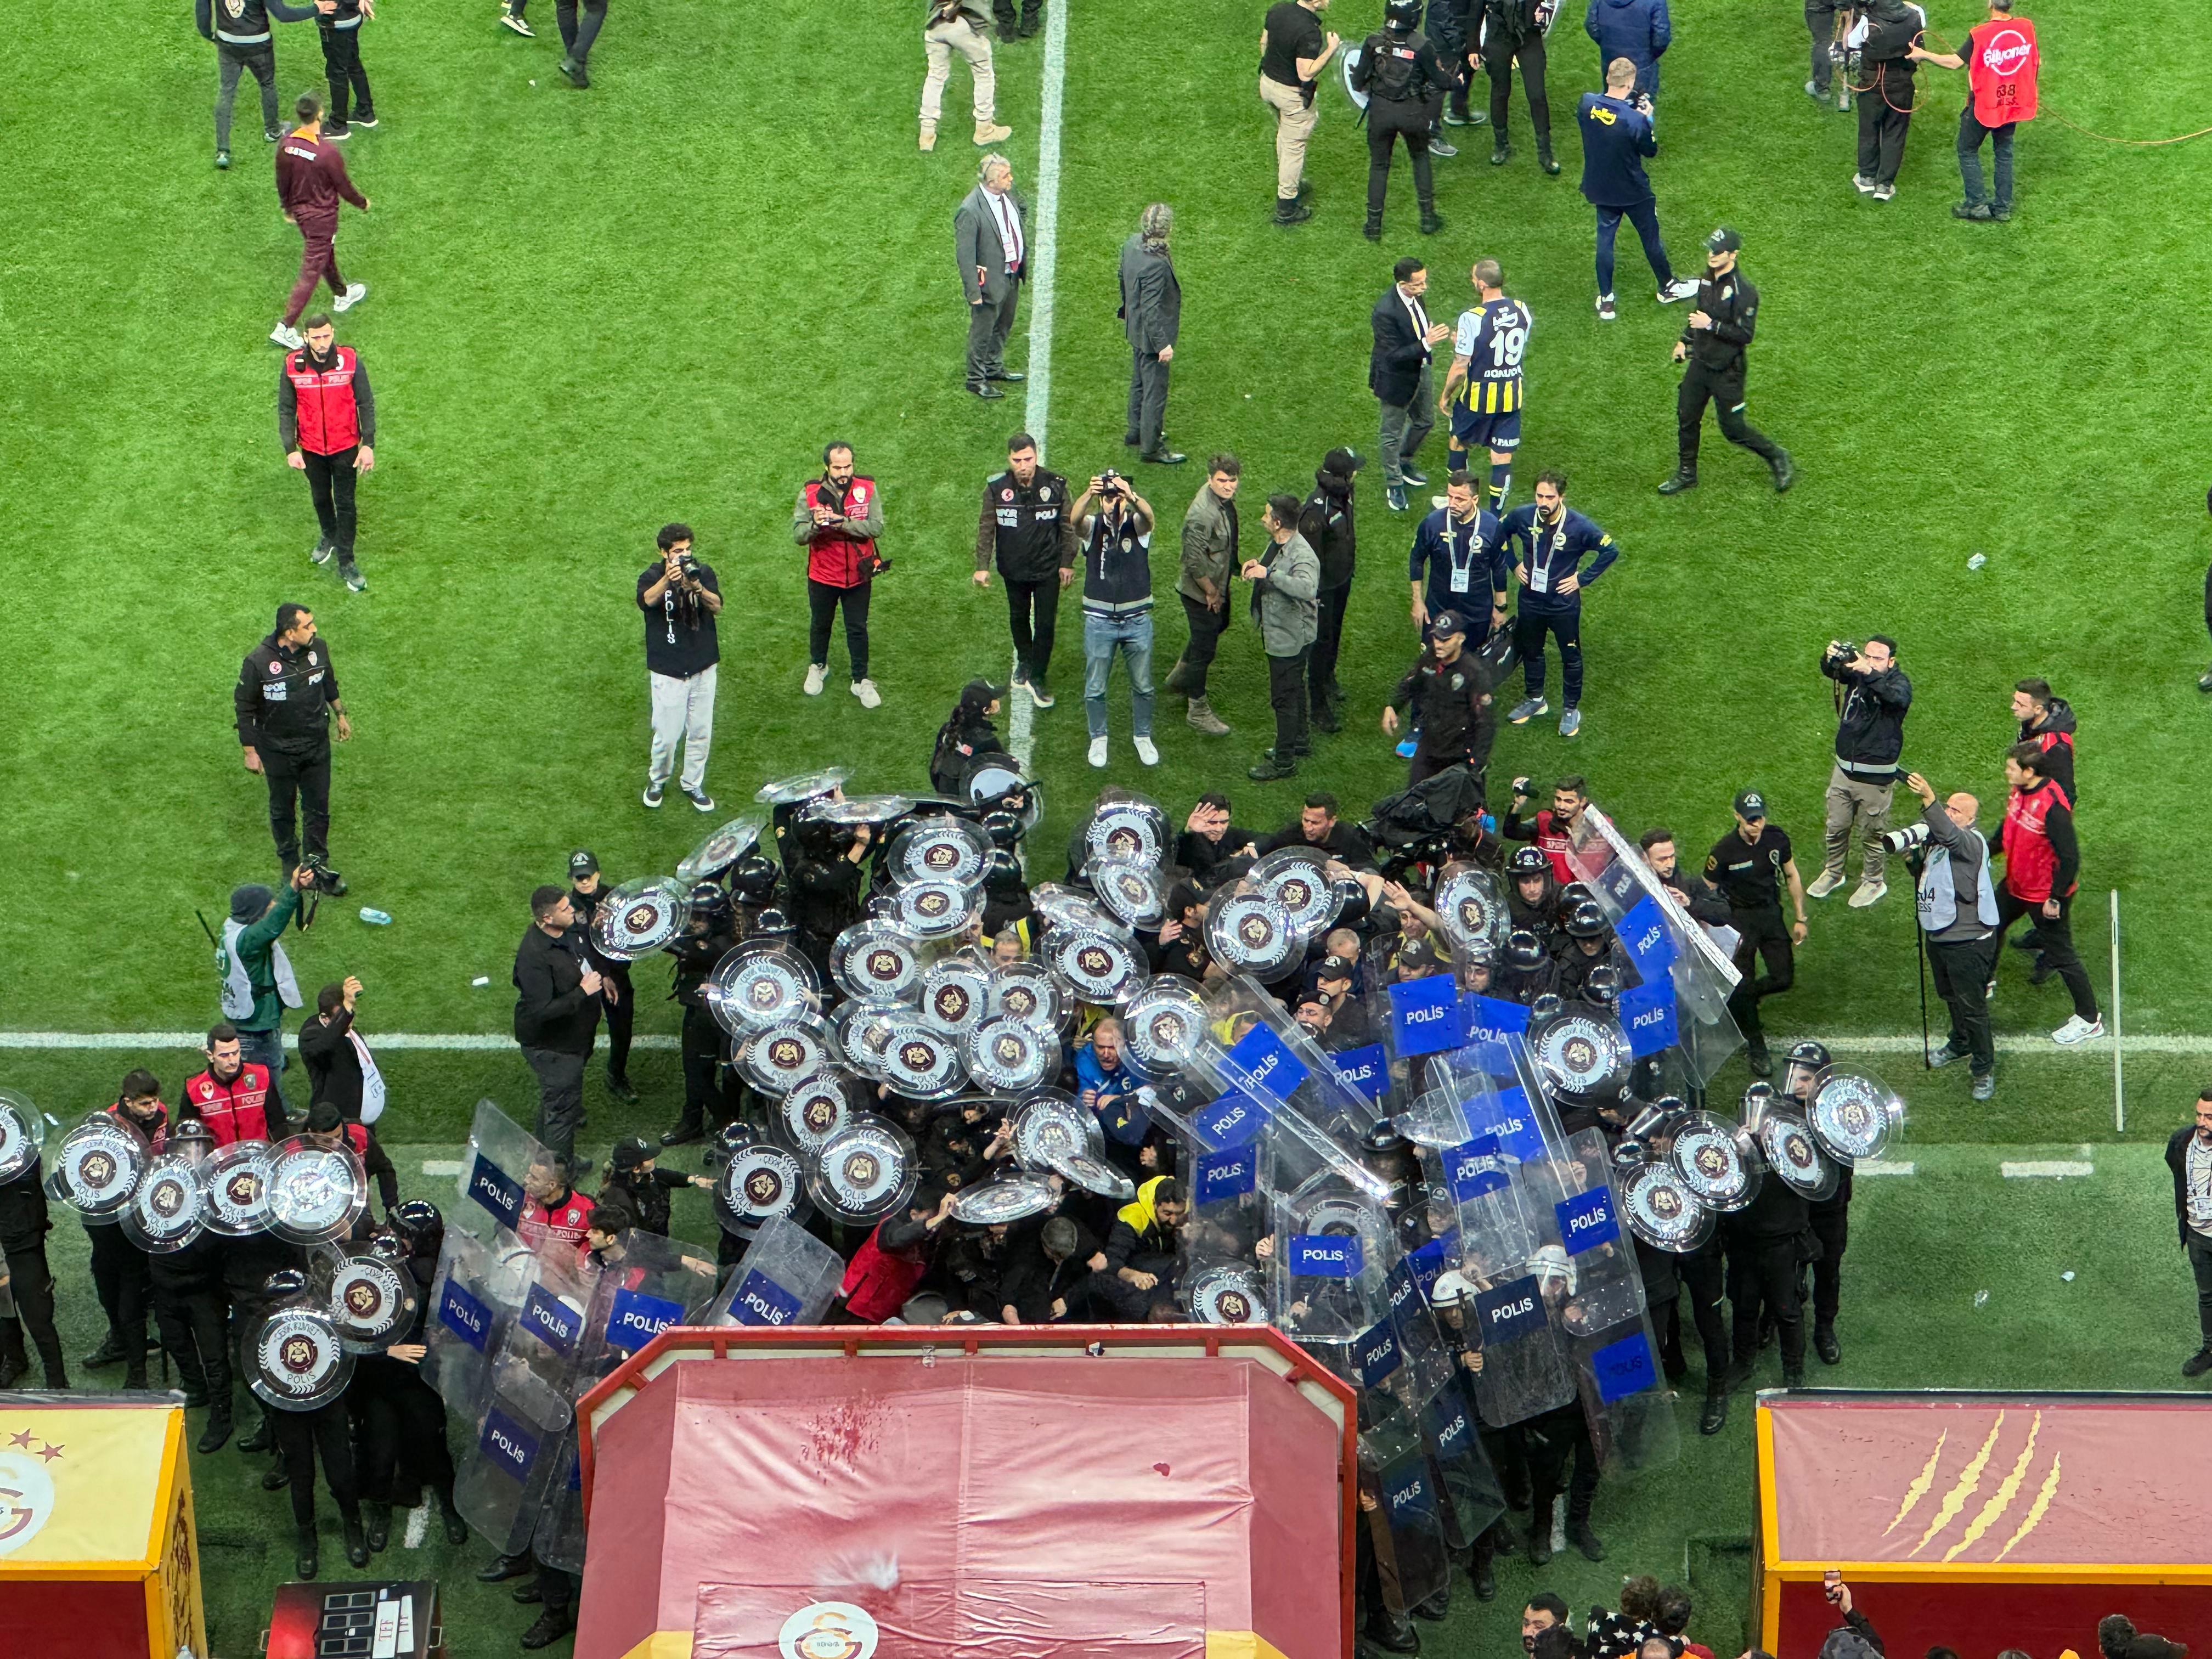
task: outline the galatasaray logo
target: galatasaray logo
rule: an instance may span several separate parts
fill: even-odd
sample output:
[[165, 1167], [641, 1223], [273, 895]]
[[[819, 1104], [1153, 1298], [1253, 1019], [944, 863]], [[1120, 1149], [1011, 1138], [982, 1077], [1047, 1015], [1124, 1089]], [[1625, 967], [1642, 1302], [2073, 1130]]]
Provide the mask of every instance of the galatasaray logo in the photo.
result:
[[793, 1613], [784, 1622], [777, 1639], [781, 1659], [872, 1659], [879, 1638], [875, 1622], [862, 1608], [844, 1602], [814, 1602]]
[[[0, 1558], [7, 1557], [29, 1542], [52, 1517], [57, 1500], [51, 1474], [36, 1453], [12, 1449], [0, 1453]], [[50, 1445], [46, 1449], [52, 1452], [60, 1449]]]

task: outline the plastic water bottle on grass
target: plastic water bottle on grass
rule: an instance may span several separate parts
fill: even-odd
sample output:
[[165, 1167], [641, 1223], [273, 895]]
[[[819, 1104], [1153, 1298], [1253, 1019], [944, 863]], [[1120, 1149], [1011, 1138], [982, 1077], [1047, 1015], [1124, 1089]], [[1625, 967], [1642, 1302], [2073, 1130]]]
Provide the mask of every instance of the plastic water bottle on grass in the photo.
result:
[[363, 922], [378, 926], [390, 926], [393, 917], [381, 910], [368, 907], [362, 907], [359, 913], [360, 918]]

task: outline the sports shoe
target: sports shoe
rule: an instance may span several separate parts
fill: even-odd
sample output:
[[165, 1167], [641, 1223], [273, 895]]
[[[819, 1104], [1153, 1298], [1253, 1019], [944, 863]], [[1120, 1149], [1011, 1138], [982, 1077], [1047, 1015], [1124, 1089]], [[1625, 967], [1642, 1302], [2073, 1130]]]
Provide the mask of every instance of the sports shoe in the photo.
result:
[[1034, 707], [1041, 710], [1054, 707], [1055, 700], [1046, 687], [1032, 680], [1025, 686]]
[[851, 683], [849, 690], [864, 708], [872, 709], [881, 706], [882, 699], [872, 680], [868, 678], [863, 678]]
[[922, 123], [920, 127], [918, 146], [921, 152], [933, 152], [937, 140], [937, 128], [934, 123]]
[[975, 146], [987, 148], [1012, 137], [1012, 129], [994, 122], [978, 122], [975, 128], [973, 137]]
[[368, 291], [366, 283], [356, 282], [349, 284], [345, 293], [332, 301], [331, 307], [334, 313], [343, 313], [366, 299]]
[[1401, 477], [1405, 484], [1411, 487], [1425, 487], [1430, 482], [1429, 477], [1410, 465], [1401, 463]]
[[1792, 458], [1788, 451], [1780, 451], [1770, 463], [1775, 489], [1778, 494], [1787, 492], [1796, 482], [1796, 472]]
[[1826, 93], [1810, 79], [1804, 85], [1804, 90], [1807, 95], [1817, 102], [1825, 105], [1826, 101]]
[[1615, 319], [1616, 314], [1614, 296], [1610, 294], [1598, 295], [1595, 301], [1595, 308], [1599, 320], [1609, 322]]
[[356, 111], [352, 117], [350, 124], [353, 127], [373, 130], [379, 125], [378, 120], [373, 114], [363, 112]]
[[2212, 692], [2212, 665], [2209, 667], [2199, 678], [2197, 684], [2200, 691]]
[[1090, 739], [1087, 754], [1088, 764], [1096, 769], [1104, 769], [1108, 763], [1109, 738], [1105, 735], [1099, 735]]
[[1990, 204], [1981, 202], [1961, 202], [1954, 204], [1951, 210], [1952, 217], [1967, 221], [1989, 222], [1993, 216]]
[[649, 808], [657, 809], [661, 806], [664, 798], [664, 786], [658, 783], [648, 783], [641, 796], [642, 804]]
[[1133, 744], [1141, 763], [1148, 767], [1158, 765], [1159, 753], [1152, 738], [1147, 735], [1137, 735], [1133, 738]]
[[270, 341], [289, 350], [301, 349], [304, 344], [303, 338], [295, 328], [281, 321], [268, 337]]
[[1862, 908], [1870, 907], [1887, 894], [1887, 883], [1863, 881], [1849, 897], [1848, 903], [1850, 908]]
[[1458, 154], [1457, 147], [1445, 140], [1440, 136], [1431, 137], [1429, 149], [1431, 155], [1443, 158], [1453, 157]]
[[1700, 285], [1698, 279], [1692, 277], [1677, 277], [1656, 292], [1657, 301], [1662, 305], [1693, 297], [1698, 294]]
[[1997, 222], [2009, 222], [2013, 216], [2013, 210], [2009, 204], [1993, 204], [1990, 214], [1991, 221]]
[[823, 691], [826, 678], [826, 665], [811, 663], [806, 670], [803, 689], [805, 695], [810, 696], [819, 696]]
[[1297, 198], [1278, 199], [1272, 222], [1278, 226], [1291, 226], [1304, 222], [1313, 216], [1313, 209]]
[[1269, 781], [1288, 778], [1297, 774], [1296, 759], [1272, 748], [1264, 752], [1259, 762], [1248, 769], [1248, 776], [1255, 781]]
[[228, 170], [232, 163], [229, 149], [221, 149], [215, 153], [214, 167], [218, 170]]
[[1656, 487], [1657, 493], [1665, 495], [1674, 495], [1695, 488], [1698, 481], [1696, 472], [1680, 466]]
[[1875, 200], [1884, 202], [1893, 199], [1896, 192], [1893, 184], [1884, 183], [1876, 185], [1871, 193]]
[[2085, 1022], [2077, 1014], [2069, 1018], [2066, 1023], [2052, 1033], [2052, 1041], [2063, 1046], [2072, 1046], [2106, 1036], [2106, 1033], [2100, 1017], [2093, 1021]]
[[1844, 878], [1841, 872], [1832, 872], [1824, 869], [1807, 887], [1808, 896], [1816, 899], [1822, 899], [1829, 896], [1844, 884]]
[[1972, 1077], [1971, 1090], [1972, 1098], [1977, 1101], [1987, 1101], [1993, 1097], [1995, 1091], [1995, 1081], [1993, 1073]]
[[1540, 695], [1525, 698], [1510, 711], [1508, 716], [1509, 723], [1516, 725], [1525, 724], [1533, 718], [1548, 713], [1550, 708], [1547, 699]]
[[568, 78], [575, 89], [588, 89], [590, 85], [586, 66], [583, 62], [564, 55], [557, 66], [561, 73]]
[[1956, 1048], [1947, 1042], [1929, 1054], [1927, 1063], [1930, 1069], [1940, 1069], [1952, 1063], [1969, 1058], [1969, 1050]]
[[715, 807], [714, 800], [702, 789], [695, 790], [678, 784], [679, 791], [688, 799], [696, 811], [703, 814], [712, 812]]
[[1442, 115], [1442, 121], [1446, 126], [1462, 127], [1472, 125], [1468, 116], [1455, 112], [1448, 106]]
[[1492, 154], [1489, 159], [1492, 166], [1503, 166], [1510, 160], [1513, 152], [1511, 145], [1501, 138], [1494, 143]]
[[2185, 1377], [2193, 1378], [2201, 1376], [2212, 1370], [2212, 1344], [2209, 1344], [2182, 1364], [2181, 1373]]
[[500, 23], [520, 35], [527, 38], [534, 38], [534, 33], [521, 13], [516, 10], [512, 4], [502, 4]]
[[335, 551], [335, 545], [327, 536], [319, 537], [310, 554], [311, 562], [318, 565], [327, 563]]
[[1577, 734], [1581, 723], [1581, 716], [1578, 708], [1568, 708], [1562, 712], [1559, 726], [1559, 735], [1564, 738], [1571, 738]]
[[319, 136], [324, 140], [332, 142], [345, 142], [352, 136], [349, 126], [340, 126], [325, 125]]
[[[1393, 512], [1407, 512], [1409, 507], [1406, 489], [1403, 485], [1393, 484], [1386, 487], [1386, 501], [1389, 510]], [[2212, 670], [2209, 670], [2204, 678], [2206, 681], [2212, 681]]]
[[1855, 173], [1851, 180], [1854, 188], [1863, 194], [1871, 195], [1876, 188], [1875, 181], [1863, 174]]
[[367, 587], [365, 577], [355, 562], [349, 558], [340, 558], [338, 570], [344, 585], [350, 592], [359, 593], [365, 592]]

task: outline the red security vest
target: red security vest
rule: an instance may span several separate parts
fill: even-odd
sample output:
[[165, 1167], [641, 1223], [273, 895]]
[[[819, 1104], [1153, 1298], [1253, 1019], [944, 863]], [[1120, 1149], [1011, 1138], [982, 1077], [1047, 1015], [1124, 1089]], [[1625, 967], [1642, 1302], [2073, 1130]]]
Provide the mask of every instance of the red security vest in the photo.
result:
[[235, 1078], [227, 1084], [215, 1080], [209, 1070], [192, 1077], [185, 1086], [185, 1112], [204, 1121], [218, 1149], [244, 1139], [270, 1139], [266, 1108], [270, 1081], [267, 1068], [256, 1063], [246, 1063]]
[[2005, 887], [2015, 898], [2039, 904], [2051, 897], [2057, 859], [2046, 834], [2045, 821], [2053, 803], [2071, 806], [2061, 786], [2047, 781], [2035, 790], [2012, 789], [2008, 804], [2001, 837], [2007, 864]]
[[2026, 20], [2006, 19], [1986, 21], [1971, 29], [1965, 57], [1972, 93], [1975, 118], [1984, 127], [1993, 128], [2034, 118], [2037, 113], [2037, 80], [2040, 58], [2033, 25]]
[[[874, 546], [871, 539], [855, 537], [839, 530], [819, 532], [809, 544], [807, 571], [808, 579], [832, 587], [847, 588], [858, 586], [870, 578], [862, 573], [862, 554]], [[873, 497], [875, 486], [872, 478], [857, 474], [849, 481], [842, 516], [864, 519]], [[803, 493], [809, 509], [823, 503], [820, 495], [824, 483], [817, 479], [807, 483]]]
[[896, 1316], [931, 1266], [926, 1245], [908, 1255], [886, 1251], [879, 1245], [880, 1224], [857, 1249], [839, 1286], [848, 1312], [854, 1319], [878, 1325]]
[[358, 414], [352, 385], [357, 361], [352, 348], [337, 346], [334, 362], [327, 370], [317, 371], [305, 349], [289, 354], [284, 372], [295, 390], [298, 446], [305, 451], [325, 455], [340, 453], [359, 443]]

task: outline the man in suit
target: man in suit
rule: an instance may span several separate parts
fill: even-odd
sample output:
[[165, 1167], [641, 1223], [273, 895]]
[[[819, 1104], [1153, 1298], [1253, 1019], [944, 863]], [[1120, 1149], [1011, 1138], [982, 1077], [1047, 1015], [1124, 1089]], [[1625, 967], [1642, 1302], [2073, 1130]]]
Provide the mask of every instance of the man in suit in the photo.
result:
[[1163, 430], [1171, 362], [1179, 331], [1181, 291], [1169, 252], [1174, 214], [1166, 204], [1154, 202], [1143, 210], [1138, 231], [1124, 243], [1119, 264], [1120, 314], [1133, 355], [1124, 444], [1139, 447], [1142, 459], [1153, 464], [1178, 465], [1188, 459], [1184, 454], [1165, 450]]
[[1012, 164], [1002, 155], [993, 152], [981, 162], [978, 185], [962, 201], [955, 214], [956, 258], [969, 309], [965, 372], [966, 387], [980, 399], [1001, 399], [1005, 395], [994, 382], [1019, 383], [1025, 376], [1005, 369], [1003, 351], [1015, 319], [1019, 284], [1027, 276], [1026, 205], [1014, 192]]
[[2197, 1293], [2201, 1346], [2182, 1366], [2183, 1376], [2195, 1378], [2212, 1370], [2212, 1087], [2206, 1088], [2196, 1101], [2194, 1122], [2174, 1132], [2165, 1148], [2165, 1159], [2172, 1175], [2179, 1238], [2193, 1273]]
[[1408, 255], [1395, 263], [1394, 285], [1379, 299], [1370, 316], [1372, 339], [1369, 383], [1381, 406], [1379, 448], [1385, 475], [1387, 500], [1392, 511], [1407, 511], [1407, 487], [1425, 485], [1428, 478], [1409, 465], [1435, 424], [1430, 359], [1432, 348], [1451, 335], [1450, 325], [1430, 321], [1423, 301], [1429, 277], [1422, 260]]

